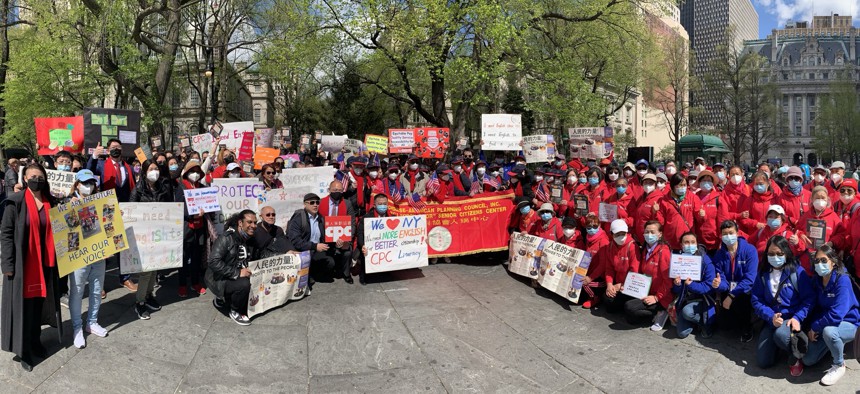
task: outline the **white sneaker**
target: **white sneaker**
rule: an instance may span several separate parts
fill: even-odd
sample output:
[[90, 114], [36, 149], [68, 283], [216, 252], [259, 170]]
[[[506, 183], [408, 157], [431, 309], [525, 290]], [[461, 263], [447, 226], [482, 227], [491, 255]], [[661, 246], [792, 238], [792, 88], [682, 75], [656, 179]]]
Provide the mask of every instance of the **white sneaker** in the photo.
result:
[[83, 334], [83, 330], [79, 329], [74, 331], [74, 346], [78, 349], [82, 349], [87, 346], [86, 345], [86, 341]]
[[86, 332], [103, 338], [107, 336], [108, 334], [108, 330], [104, 328], [97, 323], [93, 323], [95, 324], [88, 325], [85, 330]]
[[825, 375], [820, 381], [821, 384], [827, 386], [833, 385], [845, 374], [846, 368], [843, 363], [843, 365], [839, 366], [834, 365], [827, 371]]
[[668, 317], [668, 312], [664, 310], [658, 312], [650, 329], [652, 331], [658, 331], [662, 330], [667, 321]]
[[233, 321], [240, 325], [245, 326], [251, 325], [250, 324], [250, 319], [245, 315], [239, 313], [233, 310], [230, 311], [230, 316]]

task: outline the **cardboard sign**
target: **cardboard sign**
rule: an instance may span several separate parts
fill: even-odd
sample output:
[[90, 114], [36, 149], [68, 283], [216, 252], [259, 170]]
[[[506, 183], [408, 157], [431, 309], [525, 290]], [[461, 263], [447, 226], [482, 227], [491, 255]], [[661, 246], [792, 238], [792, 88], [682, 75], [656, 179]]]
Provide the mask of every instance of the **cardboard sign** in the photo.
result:
[[616, 205], [604, 203], [601, 202], [599, 205], [599, 209], [598, 216], [600, 222], [610, 223], [618, 218], [618, 206]]
[[72, 172], [68, 172], [55, 170], [46, 170], [47, 174], [47, 180], [49, 184], [51, 194], [57, 198], [64, 198], [73, 193], [72, 188], [76, 179], [76, 174]]
[[384, 155], [388, 155], [388, 147], [389, 141], [388, 137], [381, 136], [377, 135], [366, 135], [364, 144], [365, 144], [367, 151]]
[[83, 150], [84, 142], [84, 118], [80, 116], [78, 117], [44, 118], [35, 118], [34, 120], [37, 142], [38, 155], [49, 156], [54, 155], [61, 150], [79, 154]]
[[191, 146], [190, 141], [190, 139], [188, 135], [183, 135], [179, 137], [179, 143], [181, 148], [186, 148]]
[[250, 280], [251, 284], [248, 302], [248, 316], [251, 317], [284, 304], [289, 300], [297, 300], [303, 298], [306, 293], [310, 263], [310, 252], [305, 251], [299, 254], [287, 254], [254, 261], [248, 263], [248, 268], [252, 273]]
[[254, 145], [260, 147], [272, 148], [274, 140], [275, 134], [274, 129], [268, 128], [261, 129], [255, 129], [254, 136]]
[[412, 153], [415, 144], [414, 133], [415, 133], [414, 129], [389, 129], [389, 152], [392, 154], [407, 154]]
[[613, 150], [613, 136], [614, 132], [612, 127], [587, 127], [583, 128], [568, 128], [570, 153], [570, 158], [591, 159], [599, 160], [610, 156]]
[[237, 160], [242, 161], [249, 161], [253, 160], [254, 154], [254, 134], [250, 133], [244, 133], [241, 144], [237, 154]]
[[89, 196], [67, 204], [60, 204], [50, 209], [49, 213], [59, 274], [61, 278], [78, 269], [102, 260], [124, 250], [128, 249], [128, 241], [126, 237], [124, 224], [120, 212], [114, 188], [106, 191]]
[[350, 216], [329, 216], [325, 218], [325, 242], [330, 243], [337, 242], [338, 240], [345, 241], [352, 241], [352, 221]]
[[310, 145], [311, 141], [311, 136], [308, 134], [302, 134], [300, 137], [300, 144], [303, 148], [308, 149]]
[[826, 243], [826, 234], [827, 224], [825, 220], [811, 219], [807, 221], [806, 232], [809, 239], [813, 241], [813, 246], [816, 250]]
[[[192, 150], [201, 154], [204, 152], [211, 150], [214, 144], [214, 138], [211, 134], [207, 133], [203, 133], [191, 137], [191, 142]], [[215, 152], [208, 152], [211, 154], [215, 154]]]
[[276, 148], [269, 148], [258, 146], [254, 155], [254, 169], [261, 169], [263, 165], [273, 163], [276, 158], [280, 156], [280, 150]]
[[564, 198], [563, 190], [564, 186], [561, 178], [558, 178], [553, 181], [553, 183], [548, 185], [550, 189], [550, 201], [555, 204], [561, 204]]
[[446, 150], [449, 146], [450, 133], [448, 128], [416, 128], [414, 131], [414, 141], [418, 145], [415, 152], [418, 157], [425, 158], [443, 158]]
[[136, 149], [135, 148], [134, 153], [136, 158], [142, 165], [147, 159], [147, 157], [143, 149], [143, 148], [140, 147]]
[[366, 150], [364, 145], [361, 140], [353, 139], [348, 139], [345, 141], [344, 148], [345, 150], [353, 154], [357, 154]]
[[120, 266], [122, 272], [128, 274], [178, 268], [182, 266], [183, 252], [183, 203], [119, 203], [123, 222], [129, 245], [129, 249], [120, 253]]
[[[245, 133], [250, 133], [252, 137], [250, 145], [253, 150], [253, 141], [254, 129], [253, 122], [235, 122], [231, 123], [223, 123], [222, 125], [223, 129], [219, 136], [220, 144], [224, 144], [226, 148], [236, 152], [241, 148], [244, 138]], [[253, 153], [246, 159], [251, 160]], [[243, 159], [237, 157], [238, 161]]]
[[636, 299], [641, 299], [647, 297], [649, 294], [652, 278], [649, 276], [633, 272], [628, 272], [621, 293]]
[[670, 264], [669, 277], [674, 279], [679, 277], [683, 280], [689, 278], [695, 281], [701, 280], [702, 256], [689, 255], [671, 254]]
[[424, 215], [371, 218], [363, 219], [365, 247], [368, 249], [365, 258], [365, 267], [366, 273], [373, 273], [423, 267], [428, 265], [427, 229], [427, 221]]
[[218, 187], [209, 187], [207, 188], [185, 189], [184, 194], [187, 211], [189, 215], [194, 215], [202, 212], [204, 213], [217, 212], [221, 210], [219, 198], [219, 191]]
[[323, 135], [320, 140], [321, 144], [320, 150], [327, 152], [336, 153], [340, 153], [343, 149], [347, 139], [346, 135], [337, 136], [333, 135]]
[[521, 149], [519, 144], [523, 140], [522, 129], [521, 115], [517, 114], [482, 114], [481, 120], [482, 124], [482, 137], [483, 145], [481, 149], [491, 151], [517, 151]]
[[135, 149], [140, 145], [139, 141], [141, 125], [141, 111], [98, 108], [85, 108], [83, 117], [84, 143], [85, 153], [91, 154], [99, 142], [103, 147], [107, 147], [107, 141], [113, 138], [120, 139], [122, 146], [122, 155], [126, 157], [132, 156]]
[[527, 163], [546, 163], [553, 160], [556, 154], [554, 138], [552, 135], [534, 135], [530, 136], [524, 136], [523, 141], [522, 150]]
[[587, 195], [577, 194], [573, 196], [573, 200], [575, 205], [576, 214], [582, 217], [586, 217], [589, 212], [589, 201]]

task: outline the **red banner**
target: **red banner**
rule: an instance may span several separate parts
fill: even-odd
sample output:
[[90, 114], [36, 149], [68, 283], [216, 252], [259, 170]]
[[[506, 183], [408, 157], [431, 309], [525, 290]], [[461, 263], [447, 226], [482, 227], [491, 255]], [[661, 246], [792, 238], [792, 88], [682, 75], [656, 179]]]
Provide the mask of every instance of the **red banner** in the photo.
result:
[[352, 241], [352, 225], [350, 216], [330, 216], [325, 218], [325, 242], [330, 243], [335, 242], [339, 239], [343, 241]]
[[409, 206], [406, 202], [390, 205], [390, 216], [413, 215], [427, 215], [427, 220], [429, 257], [445, 257], [466, 255], [494, 251], [507, 250], [509, 242], [508, 225], [514, 208], [513, 203], [514, 194], [510, 191], [504, 192], [484, 193], [469, 197], [448, 198], [444, 203], [427, 203], [423, 209], [417, 210]]
[[245, 132], [238, 151], [237, 158], [240, 161], [249, 161], [253, 160], [254, 148], [253, 142], [254, 142], [254, 132]]
[[37, 147], [39, 155], [54, 155], [61, 150], [65, 150], [74, 153], [79, 153], [82, 151], [84, 138], [83, 131], [83, 126], [84, 122], [83, 117], [63, 117], [61, 118], [35, 118], [34, 121], [37, 139]]

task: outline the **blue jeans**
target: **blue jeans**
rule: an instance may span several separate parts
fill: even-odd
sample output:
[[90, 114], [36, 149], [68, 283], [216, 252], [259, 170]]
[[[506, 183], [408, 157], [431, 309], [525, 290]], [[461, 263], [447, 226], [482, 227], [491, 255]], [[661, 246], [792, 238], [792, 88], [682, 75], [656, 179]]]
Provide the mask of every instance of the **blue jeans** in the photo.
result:
[[786, 321], [778, 328], [773, 326], [772, 321], [766, 321], [758, 337], [756, 357], [757, 363], [760, 368], [768, 368], [774, 365], [777, 353], [780, 349], [784, 351], [790, 352], [790, 345], [791, 331]]
[[816, 341], [810, 343], [807, 351], [802, 360], [803, 364], [810, 366], [815, 364], [822, 359], [828, 350], [833, 358], [833, 365], [841, 367], [844, 363], [844, 344], [854, 340], [857, 329], [855, 324], [842, 321], [838, 326], [827, 326], [819, 333]]
[[[702, 320], [702, 316], [707, 310], [708, 306], [704, 300], [697, 300], [685, 304], [678, 315], [676, 328], [678, 337], [683, 339], [691, 334], [695, 326], [699, 324]], [[707, 330], [710, 328], [706, 326], [702, 329]]]
[[87, 324], [89, 325], [97, 323], [98, 313], [101, 301], [101, 293], [105, 272], [106, 262], [103, 260], [77, 270], [72, 273], [69, 277], [70, 283], [69, 306], [73, 329], [78, 330], [82, 328], [81, 309], [84, 288], [87, 283], [91, 284], [88, 297], [89, 301]]

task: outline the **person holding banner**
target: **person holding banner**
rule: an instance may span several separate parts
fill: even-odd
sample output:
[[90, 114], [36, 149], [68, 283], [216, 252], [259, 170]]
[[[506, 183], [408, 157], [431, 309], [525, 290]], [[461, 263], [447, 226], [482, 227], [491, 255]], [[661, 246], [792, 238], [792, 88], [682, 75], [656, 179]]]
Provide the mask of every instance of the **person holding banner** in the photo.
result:
[[33, 356], [45, 358], [49, 355], [41, 342], [41, 324], [47, 324], [58, 329], [58, 338], [62, 338], [62, 324], [59, 299], [60, 295], [58, 270], [49, 210], [57, 203], [51, 194], [45, 169], [36, 162], [26, 166], [23, 173], [23, 179], [27, 187], [24, 191], [10, 194], [3, 203], [3, 216], [0, 222], [0, 247], [3, 251], [0, 260], [3, 277], [0, 316], [0, 349], [14, 353], [25, 371], [32, 372]]
[[531, 178], [525, 164], [517, 164], [507, 172], [508, 177], [508, 188], [514, 191], [516, 197], [527, 197], [530, 202], [535, 197], [530, 184]]
[[[183, 264], [178, 273], [178, 292], [180, 297], [184, 298], [187, 294], [187, 288], [190, 277], [193, 290], [200, 294], [200, 290], [206, 291], [200, 283], [201, 272], [203, 264], [204, 252], [209, 241], [208, 219], [205, 213], [188, 213], [187, 204], [184, 210], [183, 237]], [[176, 201], [185, 202], [184, 191], [204, 187], [201, 181], [204, 177], [204, 171], [198, 162], [189, 161], [185, 166], [182, 172], [180, 185], [176, 190]]]
[[[355, 220], [355, 216], [354, 207], [348, 201], [343, 198], [343, 185], [340, 181], [336, 180], [330, 183], [328, 196], [321, 198], [319, 206], [319, 214], [326, 222], [328, 218], [340, 216], [348, 216], [351, 225]], [[330, 248], [327, 252], [335, 261], [335, 267], [339, 267], [343, 268], [335, 272], [335, 276], [342, 276], [345, 282], [349, 284], [353, 284], [353, 280], [350, 272], [352, 256], [352, 252], [350, 248], [352, 244], [350, 241], [344, 241], [337, 239], [334, 243], [334, 248]]]
[[244, 210], [231, 216], [225, 223], [226, 232], [215, 241], [208, 262], [208, 267], [205, 274], [205, 280], [214, 295], [213, 304], [215, 308], [221, 310], [226, 306], [230, 307], [229, 315], [232, 320], [238, 324], [244, 326], [250, 325], [250, 320], [247, 315], [247, 309], [251, 283], [249, 277], [253, 274], [248, 268], [248, 262], [255, 260], [256, 252], [252, 246], [257, 222], [255, 213], [250, 210]]
[[602, 263], [605, 268], [607, 312], [617, 313], [622, 311], [626, 302], [632, 299], [629, 295], [622, 294], [622, 287], [626, 280], [628, 272], [639, 272], [640, 266], [638, 247], [632, 237], [628, 233], [628, 227], [624, 219], [616, 219], [611, 223], [610, 228], [613, 240], [608, 247], [602, 250], [599, 257], [605, 260]]
[[258, 179], [264, 184], [266, 191], [273, 189], [280, 189], [284, 188], [282, 181], [276, 177], [277, 173], [276, 167], [272, 164], [264, 164], [261, 169]]
[[292, 245], [287, 238], [283, 229], [276, 225], [276, 214], [275, 209], [270, 206], [263, 206], [260, 211], [260, 220], [254, 233], [254, 248], [260, 252], [260, 258], [267, 258], [281, 255], [294, 250]]
[[632, 325], [639, 325], [652, 322], [651, 331], [658, 331], [662, 329], [668, 316], [667, 310], [674, 297], [671, 290], [672, 283], [669, 277], [671, 251], [662, 237], [662, 225], [657, 221], [651, 220], [645, 223], [643, 235], [645, 242], [642, 252], [642, 261], [639, 272], [652, 278], [652, 283], [647, 297], [640, 299], [631, 299], [624, 304], [625, 316], [628, 323]]
[[451, 176], [454, 196], [470, 196], [474, 194], [471, 191], [471, 184], [470, 177], [464, 168], [464, 160], [462, 156], [457, 156], [452, 160], [451, 165], [453, 169]]
[[518, 231], [524, 233], [529, 233], [540, 219], [539, 215], [532, 208], [529, 201], [526, 197], [516, 197], [515, 202], [514, 213], [511, 218], [511, 225], [508, 232]]
[[[356, 247], [353, 257], [357, 262], [359, 273], [359, 281], [361, 285], [366, 285], [366, 280], [365, 259], [367, 254], [367, 250], [364, 239], [364, 223], [365, 219], [371, 219], [383, 217], [388, 217], [388, 198], [383, 194], [377, 194], [374, 198], [373, 209], [363, 217], [354, 222], [354, 227], [353, 234], [355, 235]], [[359, 257], [358, 251], [362, 252]]]
[[748, 243], [744, 238], [739, 236], [739, 229], [737, 223], [731, 220], [725, 220], [720, 226], [722, 244], [715, 254], [714, 261], [716, 276], [712, 282], [712, 286], [722, 298], [722, 313], [718, 314], [721, 327], [738, 327], [741, 332], [740, 342], [749, 342], [753, 339], [752, 325], [750, 317], [752, 311], [750, 297], [752, 289], [759, 266], [759, 256], [754, 246]]
[[605, 264], [603, 256], [609, 247], [610, 240], [608, 234], [601, 228], [597, 215], [590, 213], [585, 217], [585, 246], [584, 250], [592, 256], [592, 260], [585, 277], [583, 279], [583, 289], [588, 298], [582, 302], [582, 308], [589, 309], [598, 305], [601, 301], [600, 292], [596, 292], [592, 289], [604, 287], [605, 282], [600, 281], [605, 278]]
[[538, 211], [538, 213], [540, 220], [535, 222], [529, 230], [528, 234], [553, 241], [558, 241], [563, 238], [564, 235], [561, 221], [555, 217], [555, 213], [551, 203], [543, 203]]
[[700, 279], [673, 277], [674, 282], [672, 292], [679, 297], [676, 303], [677, 317], [676, 329], [678, 337], [682, 339], [690, 335], [697, 326], [702, 329], [701, 335], [703, 339], [712, 337], [712, 326], [715, 313], [715, 289], [711, 286], [715, 278], [715, 269], [703, 246], [699, 244], [696, 235], [690, 231], [681, 236], [680, 241], [682, 255], [692, 255], [701, 257], [701, 275]]

